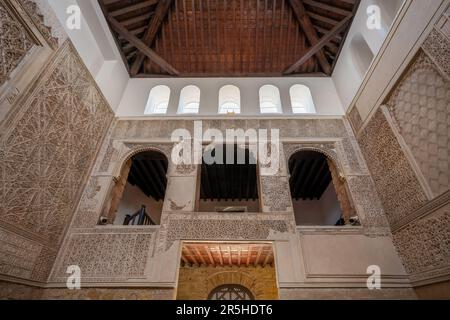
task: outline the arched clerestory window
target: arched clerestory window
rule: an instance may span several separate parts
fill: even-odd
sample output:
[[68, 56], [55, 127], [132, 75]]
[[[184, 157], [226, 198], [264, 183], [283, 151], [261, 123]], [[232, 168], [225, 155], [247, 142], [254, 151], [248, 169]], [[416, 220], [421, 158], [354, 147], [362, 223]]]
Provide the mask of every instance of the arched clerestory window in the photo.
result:
[[150, 92], [147, 104], [144, 112], [146, 115], [157, 114], [166, 114], [168, 108], [170, 97], [171, 90], [168, 86], [162, 85], [158, 85], [153, 88]]
[[201, 92], [198, 86], [190, 85], [185, 87], [181, 90], [180, 97], [178, 112], [180, 114], [195, 114], [199, 113], [200, 101], [200, 96]]
[[241, 100], [240, 89], [233, 85], [227, 85], [222, 87], [219, 91], [219, 114], [240, 114], [241, 110]]
[[292, 108], [292, 112], [295, 114], [302, 114], [306, 113], [311, 114], [316, 112], [311, 92], [307, 86], [303, 85], [295, 84], [290, 89], [290, 93]]
[[265, 85], [260, 88], [259, 94], [260, 102], [260, 112], [263, 114], [271, 114], [282, 113], [281, 99], [279, 90], [276, 86], [270, 85]]

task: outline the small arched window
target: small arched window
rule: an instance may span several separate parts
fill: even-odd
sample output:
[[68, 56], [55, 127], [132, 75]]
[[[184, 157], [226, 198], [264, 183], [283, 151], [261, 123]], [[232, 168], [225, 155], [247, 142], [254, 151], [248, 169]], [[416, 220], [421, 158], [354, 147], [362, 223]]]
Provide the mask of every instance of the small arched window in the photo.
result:
[[241, 285], [233, 284], [225, 284], [227, 285], [222, 285], [216, 288], [209, 294], [208, 299], [209, 300], [235, 301], [240, 300], [255, 300], [255, 299], [251, 291], [247, 288]]
[[264, 114], [277, 113], [282, 113], [281, 103], [280, 92], [278, 88], [272, 85], [265, 85], [260, 88], [259, 94], [260, 100], [260, 112]]
[[187, 86], [181, 90], [179, 106], [178, 113], [183, 114], [196, 114], [199, 112], [200, 100], [200, 89], [196, 86], [192, 85], [188, 85], [190, 86]]
[[374, 58], [374, 54], [370, 48], [367, 42], [361, 33], [356, 33], [352, 39], [350, 44], [351, 48], [352, 57], [356, 68], [361, 77], [364, 77], [370, 66]]
[[233, 85], [226, 85], [221, 88], [219, 92], [219, 114], [240, 114], [241, 99], [240, 92], [239, 88]]
[[150, 92], [146, 108], [144, 113], [147, 115], [154, 114], [166, 114], [167, 112], [169, 102], [170, 98], [170, 92], [171, 92], [169, 87], [164, 85], [158, 85], [153, 88]]
[[297, 84], [290, 88], [290, 94], [293, 114], [312, 113], [316, 113], [315, 108], [310, 89], [306, 86]]

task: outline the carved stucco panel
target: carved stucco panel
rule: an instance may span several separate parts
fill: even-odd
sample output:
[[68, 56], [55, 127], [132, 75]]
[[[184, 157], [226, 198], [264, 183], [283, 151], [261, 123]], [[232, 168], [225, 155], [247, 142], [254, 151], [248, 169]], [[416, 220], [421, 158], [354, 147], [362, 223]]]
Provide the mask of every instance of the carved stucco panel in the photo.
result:
[[2, 183], [4, 188], [3, 211], [0, 219], [28, 231], [44, 235], [51, 242], [58, 241], [68, 219], [71, 215], [77, 202], [76, 197], [84, 183], [84, 179], [94, 159], [99, 142], [101, 141], [112, 118], [112, 113], [77, 56], [70, 45], [66, 45], [47, 71], [44, 80], [31, 95], [22, 109], [21, 117], [11, 124], [12, 129], [2, 142], [3, 152], [2, 167], [4, 174]]
[[[345, 137], [347, 134], [343, 119], [305, 119], [283, 120], [230, 120], [205, 120], [201, 122], [202, 124], [203, 133], [208, 129], [213, 128], [222, 131], [224, 138], [227, 129], [233, 128], [246, 130], [249, 129], [267, 129], [270, 138], [270, 129], [280, 129], [280, 138], [311, 137], [319, 138], [330, 137]], [[173, 131], [177, 129], [185, 129], [193, 134], [194, 126], [194, 121], [182, 120], [119, 120], [111, 137], [118, 140], [133, 139], [166, 139], [170, 141]]]
[[261, 184], [261, 192], [263, 212], [293, 212], [293, 207], [290, 194], [289, 186], [289, 182], [287, 177], [274, 176], [260, 176]]
[[390, 114], [394, 120], [395, 125], [405, 141], [434, 195], [438, 196], [450, 189], [450, 112], [450, 81], [443, 76], [430, 58], [425, 53], [420, 52], [411, 67], [393, 92], [387, 103]]
[[450, 48], [450, 42], [449, 38], [445, 37], [442, 33], [435, 29], [433, 29], [422, 46], [423, 50], [425, 50], [432, 58], [435, 63], [448, 79], [450, 79], [450, 54], [449, 56]]
[[352, 108], [352, 109], [348, 114], [348, 119], [350, 122], [354, 131], [354, 135], [358, 135], [360, 130], [361, 130], [363, 123], [362, 117], [361, 116], [357, 107], [356, 106]]
[[20, 278], [31, 278], [35, 264], [38, 259], [42, 249], [42, 245], [34, 241], [25, 238], [0, 227], [0, 273], [9, 275]]
[[284, 149], [286, 162], [288, 163], [290, 159], [296, 152], [303, 151], [313, 151], [318, 152], [323, 154], [333, 161], [341, 172], [343, 169], [343, 165], [338, 156], [335, 142], [329, 143], [328, 142], [322, 143], [318, 143], [312, 142], [310, 143], [284, 143], [283, 148]]
[[389, 222], [394, 225], [412, 212], [424, 204], [427, 200], [426, 196], [417, 178], [399, 144], [386, 119], [380, 109], [375, 115], [361, 133], [359, 141], [362, 150], [373, 178], [375, 186]]
[[[52, 266], [66, 228], [74, 212], [88, 173], [93, 163], [99, 145], [114, 115], [73, 47], [68, 41], [60, 49], [42, 72], [23, 100], [16, 113], [4, 123], [3, 135], [0, 140], [0, 221], [3, 226], [18, 234], [35, 240], [41, 247], [32, 251], [35, 255], [33, 268], [20, 276], [25, 278], [45, 282]], [[19, 259], [31, 257], [25, 250], [21, 250], [11, 264], [19, 263]]]
[[145, 230], [144, 228], [132, 230], [126, 229], [105, 229], [97, 229], [77, 230], [78, 233], [70, 234], [64, 246], [63, 253], [56, 265], [55, 271], [51, 278], [54, 281], [66, 281], [67, 277], [66, 271], [68, 266], [73, 265], [78, 265], [81, 269], [83, 278], [83, 282], [111, 282], [126, 281], [130, 279], [134, 279], [145, 278], [145, 273], [147, 258], [152, 254], [154, 245], [155, 231]]
[[28, 32], [19, 20], [9, 11], [4, 3], [0, 3], [0, 87], [9, 80], [10, 75], [35, 45], [35, 44]]
[[72, 224], [71, 226], [76, 228], [85, 227], [93, 227], [98, 224], [98, 222], [104, 202], [106, 198], [109, 187], [112, 181], [111, 177], [100, 177], [92, 176], [89, 180], [84, 190]]
[[293, 215], [281, 214], [235, 214], [199, 213], [176, 213], [164, 215], [159, 233], [158, 248], [158, 252], [162, 252], [166, 251], [170, 248], [174, 241], [181, 240], [266, 240], [272, 232], [284, 233], [288, 232], [295, 233], [295, 221]]
[[409, 274], [415, 274], [437, 270], [450, 266], [450, 212], [448, 210], [436, 215], [434, 214], [422, 219], [416, 220], [410, 223], [405, 227], [394, 233], [393, 238], [406, 269]]
[[347, 176], [347, 182], [351, 195], [353, 199], [353, 203], [356, 209], [362, 225], [365, 229], [365, 233], [371, 236], [381, 236], [390, 235], [390, 227], [376, 190], [375, 186], [371, 177], [369, 176]]

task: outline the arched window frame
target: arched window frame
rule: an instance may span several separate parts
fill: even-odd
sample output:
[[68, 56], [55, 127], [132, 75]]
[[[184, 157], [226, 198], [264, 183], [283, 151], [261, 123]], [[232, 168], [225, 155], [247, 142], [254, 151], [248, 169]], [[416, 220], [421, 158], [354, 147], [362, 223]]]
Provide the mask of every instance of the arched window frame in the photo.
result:
[[[212, 290], [208, 296], [208, 300], [255, 300], [254, 296], [250, 289], [241, 285], [237, 284], [226, 284], [217, 287]], [[228, 295], [230, 299], [226, 299], [228, 298], [224, 295]], [[220, 299], [216, 298], [220, 297]]]
[[166, 114], [168, 109], [170, 99], [171, 91], [169, 87], [165, 85], [159, 85], [154, 87], [150, 91], [149, 96], [146, 107], [144, 113], [145, 115], [162, 114]]
[[188, 85], [181, 90], [178, 110], [178, 114], [199, 114], [201, 92], [200, 88], [194, 85]]
[[260, 114], [278, 114], [282, 113], [281, 98], [279, 88], [273, 85], [265, 85], [260, 88], [259, 93]]
[[221, 87], [219, 91], [219, 105], [218, 114], [241, 114], [241, 97], [240, 90], [237, 86], [231, 85], [226, 85]]
[[290, 93], [292, 112], [295, 114], [315, 114], [316, 111], [312, 95], [310, 90], [307, 86], [299, 84], [294, 84], [290, 89]]

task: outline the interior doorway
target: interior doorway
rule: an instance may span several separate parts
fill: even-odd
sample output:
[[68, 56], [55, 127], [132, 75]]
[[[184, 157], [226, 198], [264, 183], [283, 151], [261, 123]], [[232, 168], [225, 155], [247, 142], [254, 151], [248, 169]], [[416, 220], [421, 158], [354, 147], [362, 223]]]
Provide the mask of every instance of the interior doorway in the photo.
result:
[[181, 253], [177, 294], [177, 300], [275, 300], [279, 299], [274, 252], [272, 243], [262, 242], [245, 243], [241, 242], [183, 242]]

